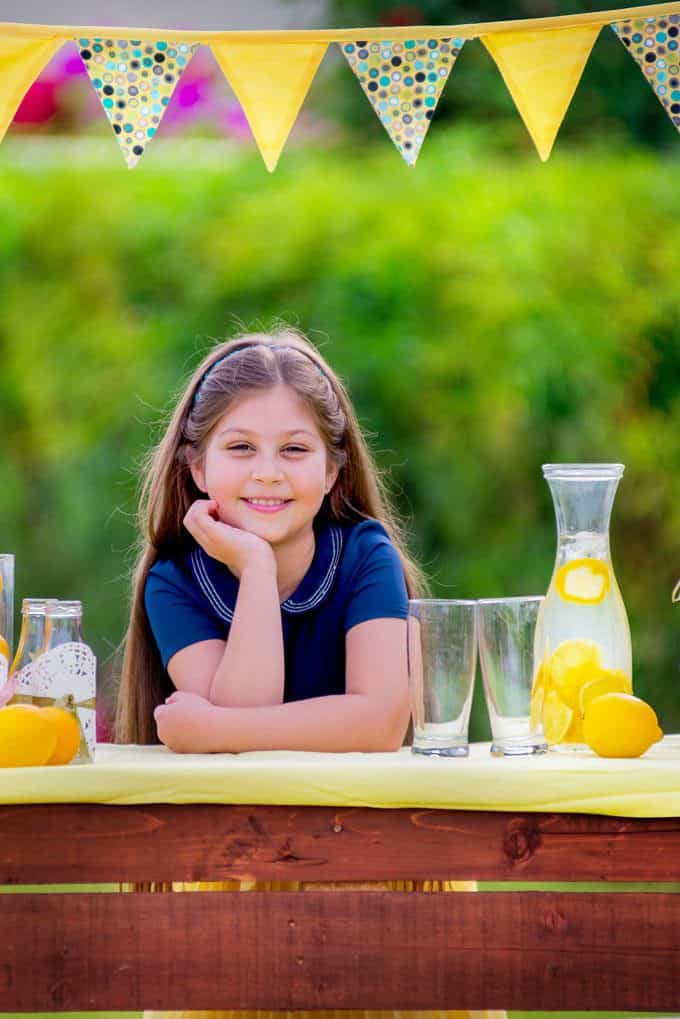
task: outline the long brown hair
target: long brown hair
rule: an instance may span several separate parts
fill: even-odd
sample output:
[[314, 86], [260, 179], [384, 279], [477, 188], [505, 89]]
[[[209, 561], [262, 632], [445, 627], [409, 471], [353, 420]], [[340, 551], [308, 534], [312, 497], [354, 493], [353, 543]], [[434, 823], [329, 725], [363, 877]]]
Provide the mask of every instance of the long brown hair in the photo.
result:
[[191, 504], [202, 495], [192, 479], [188, 463], [201, 455], [212, 430], [233, 401], [248, 390], [267, 389], [282, 383], [294, 390], [313, 411], [329, 455], [341, 469], [319, 512], [330, 520], [351, 524], [370, 517], [383, 523], [401, 558], [409, 597], [418, 597], [426, 590], [423, 574], [407, 552], [403, 530], [390, 504], [388, 492], [365, 441], [355, 413], [342, 382], [307, 339], [289, 326], [267, 333], [247, 333], [214, 348], [197, 367], [176, 406], [162, 440], [148, 452], [143, 468], [139, 510], [140, 539], [133, 583], [130, 619], [126, 636], [115, 722], [115, 742], [146, 744], [158, 742], [152, 711], [174, 690], [163, 666], [144, 608], [144, 591], [148, 572], [157, 559], [177, 557], [190, 548], [190, 539], [182, 523]]

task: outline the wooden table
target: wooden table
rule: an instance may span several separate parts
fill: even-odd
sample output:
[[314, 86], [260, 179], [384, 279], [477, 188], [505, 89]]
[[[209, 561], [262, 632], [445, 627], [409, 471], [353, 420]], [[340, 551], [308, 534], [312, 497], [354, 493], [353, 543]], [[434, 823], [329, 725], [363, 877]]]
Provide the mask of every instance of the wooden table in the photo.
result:
[[[139, 1010], [143, 1008], [399, 1008], [680, 1010], [680, 896], [672, 893], [515, 891], [441, 894], [321, 889], [299, 893], [193, 893], [19, 892], [2, 896], [0, 912], [0, 1011]], [[680, 881], [680, 820], [615, 818], [593, 815], [437, 810], [205, 804], [106, 805], [95, 803], [0, 805], [0, 885], [212, 880], [249, 877], [324, 882], [418, 878], [477, 879], [487, 881]]]

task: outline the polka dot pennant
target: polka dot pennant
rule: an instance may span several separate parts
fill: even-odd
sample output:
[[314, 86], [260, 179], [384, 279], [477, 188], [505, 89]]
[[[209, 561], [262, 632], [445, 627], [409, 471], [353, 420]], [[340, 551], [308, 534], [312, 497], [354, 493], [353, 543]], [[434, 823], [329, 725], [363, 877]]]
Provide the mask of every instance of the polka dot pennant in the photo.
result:
[[434, 39], [406, 40], [402, 42], [360, 42], [340, 44], [343, 53], [382, 123], [406, 162], [411, 166], [415, 164], [439, 98], [465, 39], [440, 38]]
[[163, 41], [102, 38], [77, 38], [80, 53], [93, 85], [116, 135], [129, 169], [134, 167], [155, 135], [179, 78], [198, 47], [197, 43], [167, 43]]
[[661, 17], [639, 18], [613, 23], [611, 27], [636, 61], [676, 128], [680, 131], [680, 13]]

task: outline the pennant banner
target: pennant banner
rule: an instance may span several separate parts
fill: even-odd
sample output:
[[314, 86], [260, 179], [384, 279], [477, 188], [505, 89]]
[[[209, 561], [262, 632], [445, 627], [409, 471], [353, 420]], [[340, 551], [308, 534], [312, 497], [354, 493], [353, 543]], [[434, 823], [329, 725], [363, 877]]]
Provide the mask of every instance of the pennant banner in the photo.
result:
[[385, 28], [274, 31], [194, 32], [163, 30], [161, 40], [157, 30], [0, 24], [0, 141], [26, 92], [38, 74], [65, 41], [75, 39], [93, 85], [120, 144], [127, 165], [134, 168], [157, 131], [179, 79], [199, 45], [208, 45], [241, 105], [268, 170], [273, 172], [329, 43], [336, 43], [406, 164], [414, 167], [437, 104], [465, 41], [480, 39], [496, 64], [542, 160], [547, 160], [602, 25], [610, 25], [641, 69], [676, 128], [680, 131], [680, 0], [673, 2], [555, 17], [451, 26], [403, 26], [389, 28], [390, 40], [384, 40]]
[[151, 41], [116, 39], [96, 37], [76, 39], [80, 54], [94, 88], [116, 135], [128, 167], [133, 168], [138, 162], [158, 128], [179, 78], [199, 44], [185, 42], [169, 44], [162, 40]]
[[4, 36], [0, 30], [0, 141], [3, 138], [26, 92], [45, 65], [60, 48], [65, 40], [59, 37], [49, 37], [43, 38], [32, 35], [10, 34]]
[[342, 51], [382, 123], [407, 164], [411, 166], [415, 164], [439, 98], [465, 40], [461, 38], [452, 39], [448, 37], [439, 39], [432, 38], [394, 42], [375, 42], [361, 41], [342, 45]]
[[482, 42], [495, 61], [500, 71], [542, 160], [548, 160], [555, 139], [572, 98], [601, 26], [595, 25], [545, 32], [523, 33], [503, 33], [482, 37]]
[[213, 53], [243, 109], [267, 169], [273, 171], [327, 47], [327, 43], [272, 43], [261, 45], [250, 43], [227, 43], [211, 45]]
[[626, 20], [612, 24], [611, 27], [636, 61], [676, 128], [680, 131], [680, 13], [660, 18], [651, 17], [642, 19]]

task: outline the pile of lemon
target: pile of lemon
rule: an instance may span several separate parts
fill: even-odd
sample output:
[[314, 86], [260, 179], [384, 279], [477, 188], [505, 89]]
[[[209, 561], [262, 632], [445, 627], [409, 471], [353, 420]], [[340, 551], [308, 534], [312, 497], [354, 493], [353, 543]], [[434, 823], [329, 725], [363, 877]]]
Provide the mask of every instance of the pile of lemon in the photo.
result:
[[47, 765], [65, 765], [70, 763], [78, 752], [81, 740], [81, 731], [77, 716], [64, 708], [56, 706], [42, 707], [26, 704], [12, 704], [0, 709], [0, 767], [23, 767]]
[[650, 705], [633, 695], [631, 678], [623, 671], [603, 668], [600, 648], [597, 643], [582, 638], [563, 641], [540, 665], [533, 684], [531, 703], [531, 725], [535, 730], [542, 721], [546, 741], [550, 744], [571, 743], [585, 743], [599, 755], [605, 757], [638, 757], [663, 736], [654, 711]]

